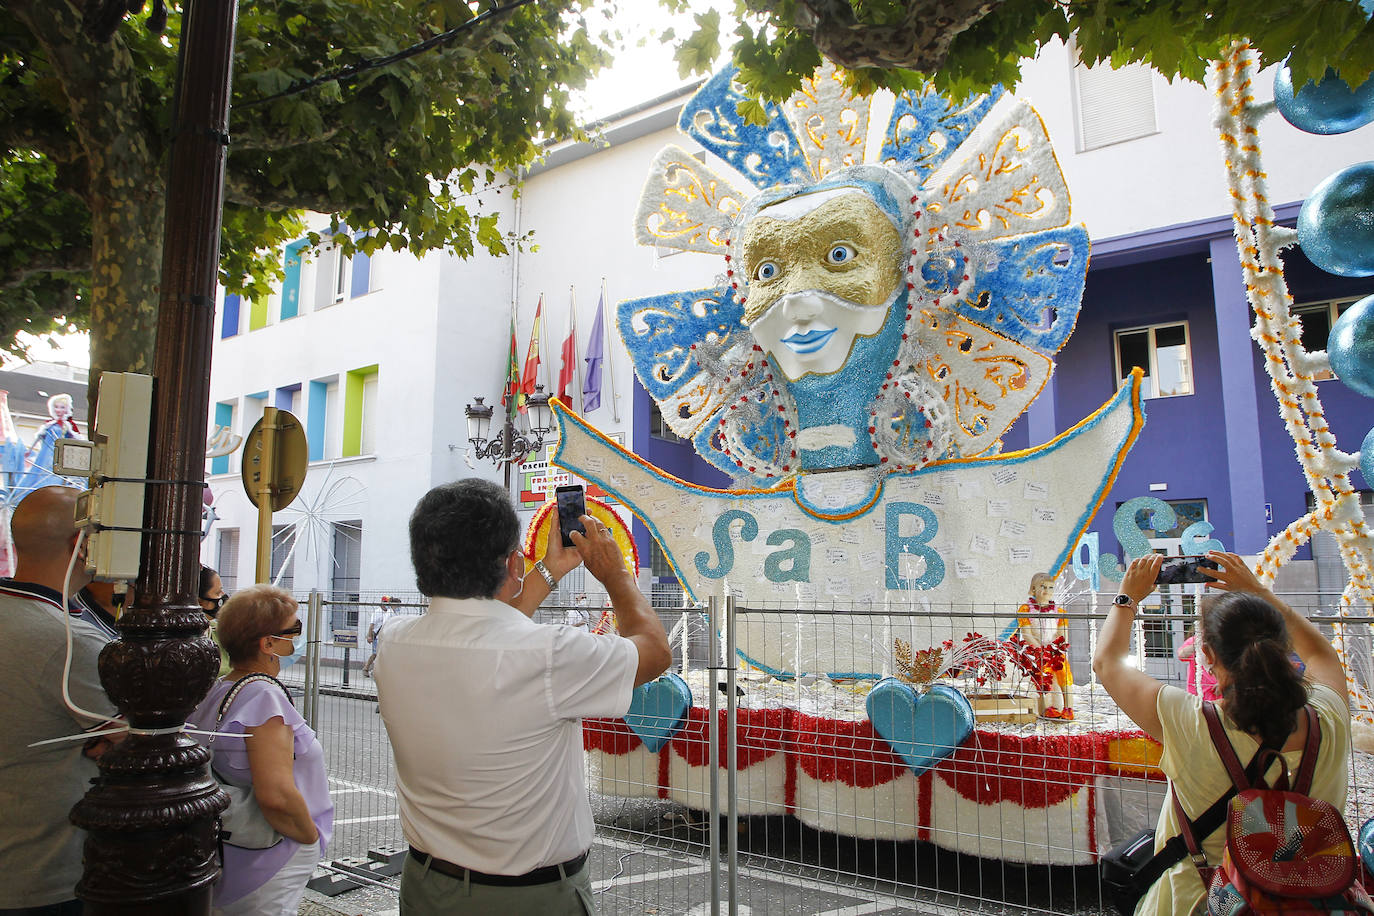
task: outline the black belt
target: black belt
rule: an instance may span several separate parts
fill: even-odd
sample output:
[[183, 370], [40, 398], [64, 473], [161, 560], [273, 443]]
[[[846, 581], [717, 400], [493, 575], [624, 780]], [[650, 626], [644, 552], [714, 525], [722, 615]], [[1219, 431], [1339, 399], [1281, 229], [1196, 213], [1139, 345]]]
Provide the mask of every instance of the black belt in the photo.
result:
[[477, 884], [493, 886], [528, 886], [552, 883], [560, 880], [565, 876], [570, 877], [580, 872], [588, 857], [589, 851], [558, 865], [544, 866], [520, 875], [496, 875], [479, 872], [432, 856], [411, 846], [408, 854], [422, 865], [447, 876]]

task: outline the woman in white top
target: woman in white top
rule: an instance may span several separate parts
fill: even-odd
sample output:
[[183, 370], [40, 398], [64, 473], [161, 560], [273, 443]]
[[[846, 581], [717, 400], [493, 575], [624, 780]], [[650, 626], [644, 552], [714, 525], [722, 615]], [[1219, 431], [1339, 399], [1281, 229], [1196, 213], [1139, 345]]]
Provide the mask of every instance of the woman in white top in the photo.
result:
[[[1281, 748], [1290, 770], [1295, 772], [1307, 735], [1307, 717], [1297, 715], [1308, 704], [1317, 712], [1322, 737], [1310, 795], [1344, 809], [1351, 729], [1344, 669], [1336, 651], [1311, 622], [1296, 613], [1261, 584], [1243, 560], [1234, 553], [1213, 552], [1208, 556], [1220, 565], [1208, 587], [1228, 592], [1206, 606], [1201, 622], [1201, 657], [1215, 676], [1222, 696], [1219, 706], [1228, 738], [1242, 763], [1250, 760], [1263, 740]], [[1126, 663], [1132, 624], [1139, 602], [1152, 592], [1163, 557], [1154, 554], [1132, 561], [1102, 631], [1093, 662], [1094, 673], [1122, 710], [1144, 731], [1163, 745], [1160, 766], [1190, 819], [1196, 819], [1232, 785], [1209, 735], [1199, 698], [1178, 687], [1168, 686]], [[1195, 865], [1187, 857], [1167, 871], [1138, 902], [1136, 916], [1184, 916], [1206, 909], [1205, 891]], [[1165, 798], [1156, 829], [1156, 851], [1180, 831], [1172, 801]], [[1225, 845], [1225, 830], [1219, 828], [1201, 842], [1209, 865], [1219, 865]], [[1305, 679], [1293, 663], [1289, 653], [1296, 652], [1306, 666]], [[1274, 778], [1280, 770], [1276, 763], [1266, 776]]]

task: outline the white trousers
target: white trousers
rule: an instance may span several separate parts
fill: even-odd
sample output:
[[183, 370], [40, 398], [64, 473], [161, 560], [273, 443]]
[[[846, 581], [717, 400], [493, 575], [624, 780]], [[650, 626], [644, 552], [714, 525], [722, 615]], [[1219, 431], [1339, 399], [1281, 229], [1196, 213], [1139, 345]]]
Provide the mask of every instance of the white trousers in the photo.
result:
[[229, 905], [212, 909], [212, 916], [296, 916], [308, 881], [314, 873], [320, 859], [318, 841], [311, 844], [303, 844], [267, 882], [256, 890]]

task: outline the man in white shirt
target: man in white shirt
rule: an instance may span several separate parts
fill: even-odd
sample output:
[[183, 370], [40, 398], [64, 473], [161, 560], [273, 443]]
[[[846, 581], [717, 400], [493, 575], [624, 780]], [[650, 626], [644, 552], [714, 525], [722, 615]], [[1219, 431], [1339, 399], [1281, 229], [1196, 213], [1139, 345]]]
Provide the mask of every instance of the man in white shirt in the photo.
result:
[[[375, 667], [381, 711], [395, 756], [400, 817], [410, 851], [402, 873], [401, 902], [408, 915], [496, 913], [506, 916], [595, 913], [586, 858], [595, 834], [584, 775], [581, 717], [621, 717], [628, 709], [634, 687], [658, 677], [672, 661], [663, 626], [629, 573], [610, 531], [588, 515], [581, 518], [587, 534], [573, 533], [574, 548], [564, 548], [553, 525], [544, 558], [526, 575], [518, 518], [504, 489], [487, 481], [468, 479], [436, 487], [420, 500], [410, 519], [411, 553], [419, 590], [433, 599], [424, 616], [391, 620]], [[582, 628], [536, 625], [531, 617], [558, 580], [580, 562], [608, 590], [619, 622], [618, 636], [597, 636]]]
[[370, 654], [363, 667], [364, 676], [370, 676], [377, 658], [379, 642], [383, 628], [396, 613], [395, 606], [400, 603], [400, 599], [384, 595], [381, 599], [378, 610], [374, 611], [368, 626], [366, 637], [371, 649]]

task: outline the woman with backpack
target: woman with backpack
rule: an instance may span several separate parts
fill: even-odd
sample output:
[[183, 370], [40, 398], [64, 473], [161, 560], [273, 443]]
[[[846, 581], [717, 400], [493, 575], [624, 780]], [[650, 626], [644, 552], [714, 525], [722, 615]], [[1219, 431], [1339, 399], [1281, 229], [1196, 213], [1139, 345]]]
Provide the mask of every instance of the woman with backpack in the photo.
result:
[[[1215, 676], [1221, 697], [1218, 707], [1224, 733], [1242, 766], [1264, 745], [1280, 749], [1290, 773], [1296, 773], [1309, 733], [1306, 705], [1315, 712], [1321, 735], [1309, 795], [1343, 810], [1346, 798], [1351, 729], [1344, 668], [1335, 649], [1316, 627], [1263, 587], [1245, 562], [1235, 553], [1211, 552], [1208, 557], [1220, 567], [1206, 572], [1216, 580], [1207, 586], [1226, 593], [1205, 605], [1200, 625], [1199, 661]], [[1164, 557], [1155, 553], [1131, 562], [1102, 629], [1092, 668], [1105, 689], [1133, 722], [1162, 745], [1161, 768], [1188, 819], [1196, 820], [1234, 785], [1210, 732], [1201, 698], [1147, 675], [1127, 662], [1133, 620], [1142, 600], [1157, 589], [1156, 578]], [[1198, 867], [1185, 855], [1148, 889], [1136, 908], [1136, 916], [1180, 916], [1207, 909], [1206, 893]], [[1182, 831], [1172, 798], [1165, 797], [1155, 832], [1155, 852]], [[1197, 839], [1210, 867], [1220, 865], [1226, 843], [1225, 826]], [[1289, 654], [1294, 651], [1306, 665], [1305, 676], [1294, 665]], [[1283, 771], [1275, 760], [1265, 774], [1272, 781]]]

